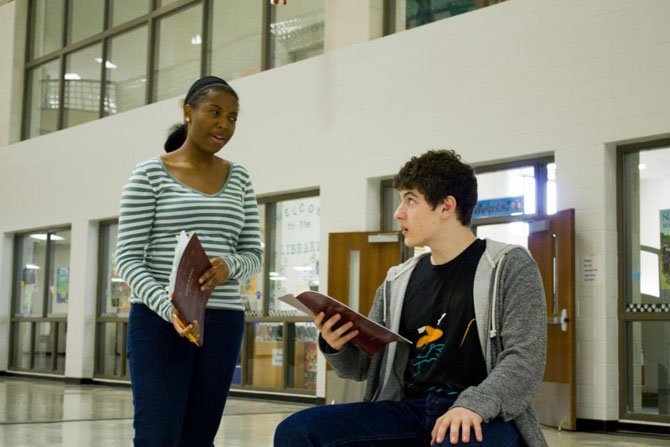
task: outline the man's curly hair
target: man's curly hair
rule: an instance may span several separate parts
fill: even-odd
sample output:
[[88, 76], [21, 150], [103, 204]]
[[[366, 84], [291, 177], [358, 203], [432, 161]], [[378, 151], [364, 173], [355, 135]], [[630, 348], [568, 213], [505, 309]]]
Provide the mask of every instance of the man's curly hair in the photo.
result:
[[396, 190], [407, 190], [416, 189], [424, 196], [433, 209], [450, 195], [456, 199], [457, 207], [457, 217], [463, 226], [470, 226], [472, 212], [477, 202], [477, 181], [472, 167], [460, 161], [460, 156], [454, 150], [441, 150], [431, 150], [419, 156], [412, 157], [400, 170], [393, 180], [393, 185]]

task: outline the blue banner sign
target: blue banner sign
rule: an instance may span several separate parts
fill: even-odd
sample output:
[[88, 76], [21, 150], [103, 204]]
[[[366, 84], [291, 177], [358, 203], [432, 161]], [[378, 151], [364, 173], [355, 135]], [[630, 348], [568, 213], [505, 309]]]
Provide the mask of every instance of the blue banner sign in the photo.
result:
[[519, 215], [524, 213], [524, 196], [517, 196], [515, 197], [510, 197], [490, 199], [478, 201], [473, 212], [472, 218], [475, 219], [515, 215]]

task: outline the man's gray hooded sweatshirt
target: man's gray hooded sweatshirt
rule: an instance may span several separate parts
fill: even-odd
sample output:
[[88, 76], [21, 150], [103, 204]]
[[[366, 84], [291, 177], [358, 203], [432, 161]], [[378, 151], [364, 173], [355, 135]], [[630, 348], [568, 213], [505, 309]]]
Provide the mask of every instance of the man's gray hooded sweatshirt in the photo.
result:
[[[543, 377], [546, 351], [546, 311], [543, 284], [536, 264], [525, 248], [486, 239], [486, 249], [479, 262], [474, 280], [473, 294], [478, 333], [487, 368], [488, 376], [481, 384], [465, 389], [459, 396], [454, 405], [472, 410], [480, 415], [486, 423], [497, 416], [507, 421], [513, 420], [527, 446], [534, 447], [547, 446], [533, 407], [533, 401]], [[340, 377], [360, 381], [368, 379], [364, 401], [401, 400], [404, 396], [404, 375], [409, 353], [409, 345], [393, 343], [369, 358], [350, 343], [340, 352], [332, 350], [320, 336], [319, 347]], [[369, 315], [371, 319], [397, 332], [399, 327], [406, 288], [418, 258], [414, 258], [390, 269], [384, 282], [378, 289]]]

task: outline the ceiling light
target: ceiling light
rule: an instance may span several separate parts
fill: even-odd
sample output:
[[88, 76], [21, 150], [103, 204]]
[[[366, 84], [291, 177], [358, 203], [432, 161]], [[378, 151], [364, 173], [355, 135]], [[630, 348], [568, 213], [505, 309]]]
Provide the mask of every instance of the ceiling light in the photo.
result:
[[640, 163], [638, 167], [639, 167], [639, 170], [644, 170], [646, 168], [646, 164]]
[[79, 80], [82, 78], [76, 73], [66, 73], [64, 77], [66, 81], [67, 80]]
[[[116, 69], [117, 67], [118, 66], [108, 60], [106, 60], [105, 63], [105, 67], [109, 69]], [[95, 58], [95, 61], [99, 63], [102, 63], [102, 58]]]
[[[34, 239], [42, 241], [46, 241], [47, 239], [47, 234], [45, 233], [39, 233], [37, 234], [31, 234], [30, 237]], [[60, 241], [64, 240], [64, 238], [55, 234], [51, 234], [49, 238], [53, 241]]]
[[26, 264], [25, 268], [27, 269], [34, 270], [38, 270], [42, 268], [34, 264]]
[[191, 38], [191, 44], [194, 45], [198, 45], [202, 44], [202, 39], [200, 34], [197, 34]]

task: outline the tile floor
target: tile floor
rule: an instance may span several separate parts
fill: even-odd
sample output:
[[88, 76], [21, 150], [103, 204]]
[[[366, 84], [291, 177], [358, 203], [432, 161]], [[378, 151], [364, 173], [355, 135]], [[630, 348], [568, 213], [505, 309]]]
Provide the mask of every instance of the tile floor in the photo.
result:
[[[132, 403], [130, 389], [124, 386], [86, 385], [71, 385], [52, 380], [0, 377], [0, 447], [36, 447], [93, 446], [97, 447], [132, 446]], [[271, 447], [274, 428], [286, 416], [309, 405], [235, 398], [229, 400], [216, 441], [217, 446], [233, 447], [250, 446]], [[551, 447], [613, 447], [670, 446], [670, 440], [650, 437], [567, 432], [546, 428], [544, 432]]]

